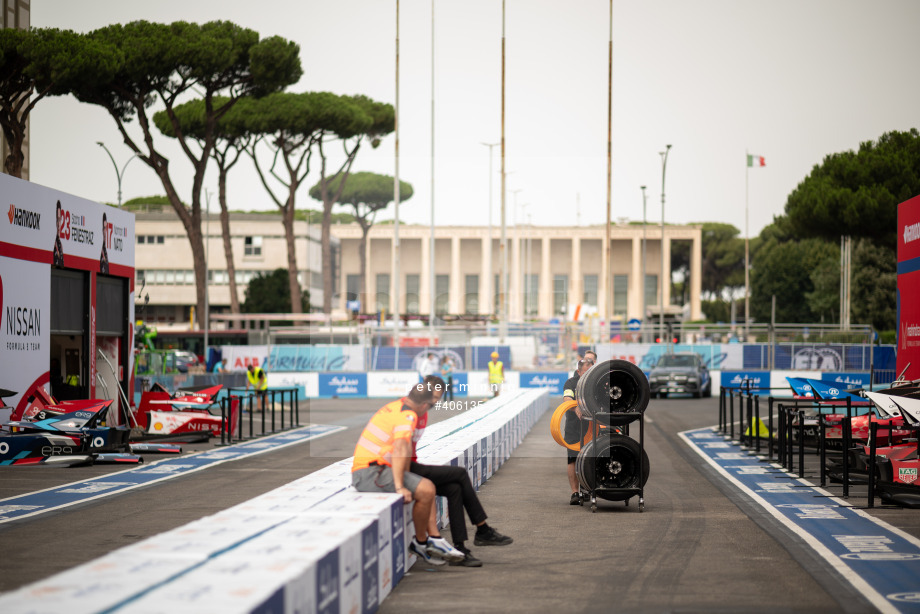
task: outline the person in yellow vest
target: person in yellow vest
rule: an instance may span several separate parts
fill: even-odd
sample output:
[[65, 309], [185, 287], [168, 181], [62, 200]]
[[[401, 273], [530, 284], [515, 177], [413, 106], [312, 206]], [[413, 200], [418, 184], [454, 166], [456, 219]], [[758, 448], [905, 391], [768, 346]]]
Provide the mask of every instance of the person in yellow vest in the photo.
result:
[[409, 550], [428, 563], [439, 565], [449, 562], [463, 562], [466, 554], [456, 549], [441, 536], [437, 523], [435, 502], [436, 488], [432, 481], [410, 471], [414, 452], [414, 439], [421, 420], [427, 423], [427, 411], [439, 404], [445, 388], [444, 381], [435, 376], [427, 376], [422, 382], [412, 387], [407, 396], [387, 404], [375, 413], [359, 437], [355, 450], [352, 471], [352, 483], [356, 490], [363, 492], [394, 492], [402, 496], [405, 503], [415, 502], [412, 512], [415, 534], [409, 545]]
[[493, 397], [497, 397], [499, 393], [504, 380], [503, 362], [499, 360], [499, 356], [498, 352], [494, 351], [491, 354], [491, 359], [488, 364], [489, 378], [489, 384], [493, 393]]
[[261, 407], [261, 411], [264, 415], [267, 392], [267, 376], [264, 370], [260, 367], [250, 364], [247, 368], [247, 377], [246, 390], [248, 391], [251, 385], [260, 401]]

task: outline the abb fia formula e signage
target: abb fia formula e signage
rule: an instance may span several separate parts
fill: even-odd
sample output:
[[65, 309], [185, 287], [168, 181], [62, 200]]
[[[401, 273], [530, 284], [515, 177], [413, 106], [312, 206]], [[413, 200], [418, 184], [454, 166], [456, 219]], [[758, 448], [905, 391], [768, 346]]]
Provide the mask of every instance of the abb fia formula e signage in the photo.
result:
[[[0, 388], [17, 393], [4, 401], [16, 410], [21, 410], [27, 398], [41, 385], [50, 391], [55, 382], [72, 372], [70, 381], [84, 398], [96, 398], [97, 381], [124, 381], [130, 371], [133, 311], [134, 247], [134, 215], [130, 213], [0, 173], [0, 357]], [[111, 312], [108, 289], [119, 286], [127, 291], [118, 293], [123, 308], [118, 316], [121, 334], [113, 334], [109, 325], [97, 332], [97, 322], [108, 317]], [[112, 361], [114, 368], [97, 369], [97, 351], [121, 356]], [[52, 314], [52, 303], [55, 310], [68, 311], [68, 318], [61, 322], [60, 313]], [[96, 302], [100, 287], [105, 295]], [[66, 281], [56, 286], [52, 278]], [[112, 398], [116, 390], [108, 385]]]
[[910, 380], [920, 378], [920, 195], [900, 204], [898, 208], [898, 236], [897, 299], [898, 322], [896, 362], [898, 375], [904, 371], [904, 377]]

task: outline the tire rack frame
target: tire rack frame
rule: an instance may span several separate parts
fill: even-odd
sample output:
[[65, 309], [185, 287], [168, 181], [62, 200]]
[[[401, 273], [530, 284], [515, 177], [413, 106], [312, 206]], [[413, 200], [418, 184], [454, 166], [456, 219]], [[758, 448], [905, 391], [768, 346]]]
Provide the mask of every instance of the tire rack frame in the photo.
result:
[[[644, 412], [618, 412], [614, 413], [598, 412], [593, 415], [592, 425], [593, 431], [593, 441], [598, 442], [601, 428], [600, 423], [602, 419], [609, 428], [622, 427], [622, 434], [629, 437], [629, 425], [634, 422], [639, 422], [639, 454], [637, 459], [639, 467], [639, 487], [618, 488], [596, 487], [587, 491], [590, 499], [592, 513], [596, 513], [598, 493], [603, 500], [603, 494], [612, 494], [629, 495], [624, 499], [626, 507], [633, 496], [638, 496], [638, 508], [640, 513], [644, 511], [644, 486], [646, 479], [645, 473], [644, 432]], [[595, 464], [599, 457], [595, 456]], [[595, 484], [597, 482], [595, 469]]]

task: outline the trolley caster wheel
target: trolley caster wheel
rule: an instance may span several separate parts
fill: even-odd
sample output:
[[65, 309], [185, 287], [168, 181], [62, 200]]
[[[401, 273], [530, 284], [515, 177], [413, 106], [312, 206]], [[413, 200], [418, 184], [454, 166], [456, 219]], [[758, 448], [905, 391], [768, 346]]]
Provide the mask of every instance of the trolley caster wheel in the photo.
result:
[[641, 514], [644, 510], [644, 499], [640, 498], [639, 503], [639, 511]]
[[626, 499], [624, 502], [624, 506], [628, 507], [630, 502], [630, 499]]
[[597, 508], [596, 504], [592, 504], [591, 508], [591, 512], [594, 513], [596, 513]]

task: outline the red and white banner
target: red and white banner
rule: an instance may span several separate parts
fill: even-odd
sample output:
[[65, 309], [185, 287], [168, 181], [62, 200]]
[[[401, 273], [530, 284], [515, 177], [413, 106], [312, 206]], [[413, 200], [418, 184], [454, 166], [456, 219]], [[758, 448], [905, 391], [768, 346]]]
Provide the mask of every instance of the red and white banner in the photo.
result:
[[898, 206], [898, 248], [897, 283], [898, 329], [896, 357], [898, 375], [903, 372], [907, 380], [920, 379], [920, 195], [902, 203]]

